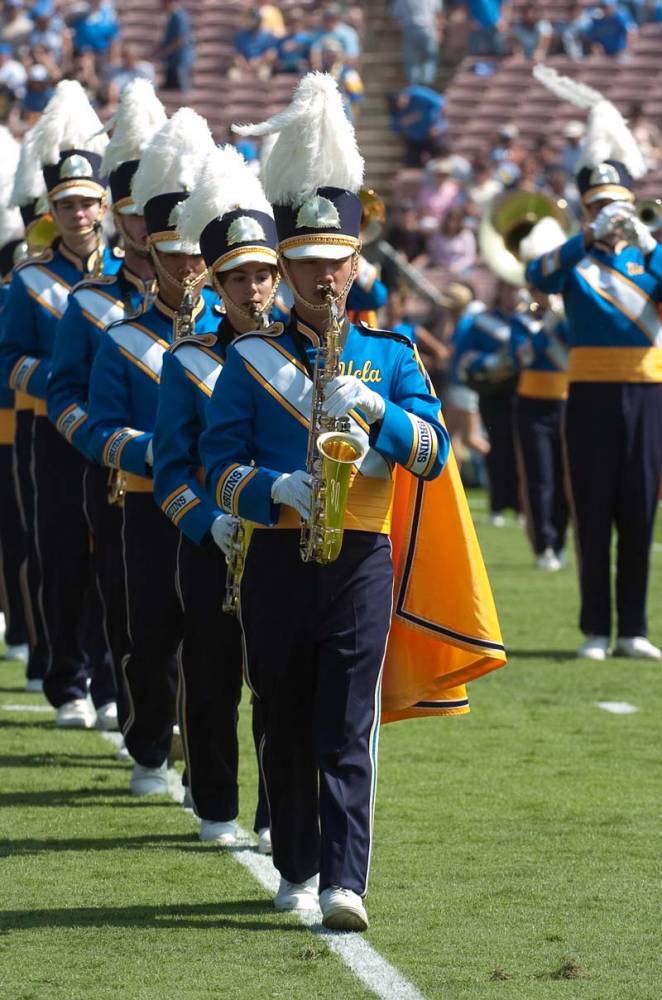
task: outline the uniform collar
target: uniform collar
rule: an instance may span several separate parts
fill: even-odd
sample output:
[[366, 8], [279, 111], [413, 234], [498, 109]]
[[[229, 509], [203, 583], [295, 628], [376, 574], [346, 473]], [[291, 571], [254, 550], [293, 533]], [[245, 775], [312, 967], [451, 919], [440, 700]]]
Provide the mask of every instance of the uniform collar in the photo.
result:
[[156, 286], [156, 282], [154, 278], [147, 280], [140, 277], [125, 264], [122, 265], [121, 272], [122, 276], [131, 287], [144, 296], [154, 293]]
[[104, 249], [101, 245], [86, 258], [83, 258], [74, 253], [61, 239], [57, 247], [62, 256], [78, 270], [82, 273], [91, 275], [96, 273], [99, 257], [103, 258]]
[[[178, 314], [177, 310], [170, 307], [162, 300], [158, 292], [153, 303], [155, 310], [174, 327], [175, 320]], [[205, 300], [201, 294], [193, 309], [192, 320], [194, 326], [196, 321], [206, 307]]]

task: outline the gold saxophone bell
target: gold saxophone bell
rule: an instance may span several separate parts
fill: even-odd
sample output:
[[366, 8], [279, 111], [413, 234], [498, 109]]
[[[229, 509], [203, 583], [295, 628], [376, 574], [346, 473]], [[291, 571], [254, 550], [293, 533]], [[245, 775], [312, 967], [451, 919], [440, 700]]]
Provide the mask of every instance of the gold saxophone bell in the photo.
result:
[[223, 612], [236, 614], [239, 606], [240, 588], [246, 557], [254, 529], [254, 523], [243, 519], [238, 519], [234, 527], [230, 545], [230, 552], [226, 559], [227, 564], [225, 594], [222, 606]]
[[323, 519], [318, 531], [316, 562], [324, 564], [337, 560], [341, 550], [344, 530], [344, 518], [350, 485], [354, 472], [355, 463], [360, 462], [367, 452], [367, 445], [357, 436], [351, 433], [330, 431], [320, 435], [317, 440], [317, 449], [322, 459], [323, 488], [321, 494], [323, 510]]

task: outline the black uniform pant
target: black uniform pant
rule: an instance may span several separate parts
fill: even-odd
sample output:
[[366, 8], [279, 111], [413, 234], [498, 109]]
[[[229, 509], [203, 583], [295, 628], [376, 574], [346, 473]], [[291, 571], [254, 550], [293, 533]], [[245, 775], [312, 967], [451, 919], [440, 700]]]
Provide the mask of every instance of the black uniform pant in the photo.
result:
[[20, 580], [21, 568], [25, 560], [26, 541], [20, 516], [13, 476], [13, 444], [0, 444], [0, 602], [5, 615], [5, 640], [8, 645], [27, 644], [28, 638]]
[[16, 433], [14, 443], [14, 482], [25, 543], [25, 556], [20, 575], [24, 610], [30, 647], [30, 654], [27, 669], [27, 677], [31, 680], [43, 679], [46, 671], [48, 655], [44, 625], [39, 605], [40, 574], [35, 541], [34, 522], [34, 484], [32, 470], [34, 415], [31, 409], [19, 409], [16, 413]]
[[64, 440], [46, 417], [36, 416], [33, 430], [33, 468], [35, 507], [35, 534], [40, 573], [39, 604], [45, 628], [48, 651], [47, 671], [44, 680], [44, 694], [55, 708], [71, 700], [86, 697], [88, 675], [91, 680], [90, 692], [95, 705], [99, 707], [115, 699], [115, 688], [110, 660], [103, 635], [102, 610], [96, 589], [92, 584], [89, 529], [84, 511], [83, 486], [84, 458]]
[[84, 497], [84, 507], [91, 538], [92, 562], [94, 581], [102, 606], [104, 636], [110, 655], [118, 703], [124, 696], [121, 675], [121, 662], [128, 648], [126, 595], [122, 551], [122, 509], [118, 504], [111, 505], [108, 500], [110, 470], [88, 461], [85, 468], [83, 481]]
[[565, 483], [562, 438], [562, 422], [566, 403], [562, 400], [537, 399], [518, 396], [515, 401], [515, 422], [520, 485], [529, 538], [535, 553], [539, 555], [550, 547], [557, 554], [564, 548], [569, 514]]
[[617, 530], [616, 603], [618, 636], [647, 635], [646, 602], [650, 550], [662, 468], [662, 385], [629, 383], [574, 383], [570, 386], [565, 425], [565, 439], [578, 550], [581, 599], [580, 627], [585, 634], [611, 636], [611, 565], [610, 556], [612, 528]]
[[381, 674], [391, 615], [393, 575], [389, 537], [365, 532], [346, 532], [339, 560], [326, 566], [302, 563], [299, 552], [299, 532], [287, 530], [255, 530], [249, 550], [241, 590], [241, 619], [245, 638], [247, 679], [263, 705], [265, 736], [262, 759], [269, 798], [274, 865], [285, 879], [298, 883], [320, 872], [320, 890], [334, 884], [364, 894], [367, 886], [376, 780]]
[[510, 390], [507, 394], [497, 393], [479, 396], [479, 412], [489, 438], [490, 450], [486, 457], [486, 465], [488, 477], [490, 510], [493, 514], [509, 509], [519, 511], [518, 483], [513, 430], [513, 395]]
[[[177, 563], [178, 587], [184, 612], [183, 639], [179, 653], [178, 718], [183, 740], [188, 781], [197, 813], [203, 820], [226, 821], [234, 819], [238, 812], [238, 751], [237, 724], [243, 677], [241, 631], [236, 617], [222, 612], [226, 573], [225, 558], [216, 546], [211, 549], [203, 548], [181, 535]], [[260, 779], [255, 824], [256, 831], [269, 826], [268, 808], [263, 783]], [[261, 706], [256, 702], [253, 728], [257, 752], [262, 737]]]
[[159, 767], [166, 759], [170, 748], [174, 723], [177, 680], [177, 650], [182, 638], [183, 629], [181, 603], [176, 590], [176, 559], [179, 533], [156, 505], [152, 493], [127, 493], [124, 504], [122, 542], [127, 602], [128, 650], [121, 663], [127, 706], [120, 720], [127, 748], [135, 761], [146, 767]]

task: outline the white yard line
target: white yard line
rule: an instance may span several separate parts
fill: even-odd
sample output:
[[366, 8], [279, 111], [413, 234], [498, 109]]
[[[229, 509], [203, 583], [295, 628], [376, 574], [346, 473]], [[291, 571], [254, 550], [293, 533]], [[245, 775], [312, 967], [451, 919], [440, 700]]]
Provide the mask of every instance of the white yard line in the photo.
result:
[[5, 711], [16, 712], [51, 713], [55, 710], [50, 705], [40, 704], [35, 705], [26, 703], [27, 704], [4, 704], [0, 705], [0, 708]]
[[639, 707], [626, 702], [620, 702], [603, 701], [595, 703], [596, 706], [610, 713], [615, 714], [624, 715], [633, 714], [639, 711]]
[[[322, 925], [320, 910], [309, 913], [293, 913], [313, 934], [321, 938], [329, 949], [335, 953], [363, 984], [382, 1000], [425, 1000], [423, 994], [392, 965], [370, 946], [368, 942], [358, 934], [345, 934], [326, 930]], [[260, 884], [271, 895], [275, 895], [279, 884], [279, 876], [269, 857], [256, 853], [251, 833], [239, 828], [239, 835], [242, 845], [230, 850], [233, 856]], [[184, 789], [177, 771], [170, 769], [168, 773], [169, 781], [169, 796], [180, 804], [184, 796]], [[102, 733], [117, 749], [122, 743], [121, 735], [116, 733]]]

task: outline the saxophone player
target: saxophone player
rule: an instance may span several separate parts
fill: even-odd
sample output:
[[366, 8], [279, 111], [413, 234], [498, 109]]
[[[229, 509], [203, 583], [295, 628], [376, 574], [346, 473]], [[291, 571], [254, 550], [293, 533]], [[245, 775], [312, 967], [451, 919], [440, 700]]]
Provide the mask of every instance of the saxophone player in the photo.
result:
[[[274, 903], [278, 910], [308, 910], [320, 905], [326, 927], [357, 931], [367, 928], [366, 895], [372, 840], [382, 670], [391, 619], [393, 588], [390, 529], [394, 469], [398, 464], [425, 481], [440, 475], [449, 451], [448, 436], [440, 418], [440, 409], [407, 338], [349, 323], [343, 310], [356, 273], [361, 207], [358, 194], [363, 178], [363, 162], [334, 80], [322, 74], [310, 74], [299, 83], [291, 107], [257, 132], [281, 132], [265, 166], [264, 185], [277, 222], [281, 268], [296, 301], [289, 325], [239, 337], [230, 348], [209, 405], [207, 429], [200, 442], [208, 489], [221, 510], [256, 522], [241, 585], [241, 618], [245, 640], [247, 681], [264, 707], [265, 738], [261, 756], [269, 798], [274, 863], [282, 878]], [[316, 403], [312, 373], [326, 364], [327, 330], [339, 332], [340, 354], [335, 377], [326, 380], [322, 408], [327, 419], [347, 418], [367, 447], [350, 487], [340, 556], [328, 565], [301, 561], [300, 519], [309, 520], [314, 484], [306, 467], [310, 417]]]
[[[174, 343], [164, 357], [154, 441], [154, 495], [163, 512], [182, 533], [177, 556], [177, 578], [184, 614], [183, 641], [178, 661], [181, 702], [179, 714], [188, 779], [195, 810], [200, 819], [200, 838], [226, 847], [235, 843], [238, 806], [237, 768], [238, 764], [237, 717], [242, 685], [242, 654], [240, 626], [235, 616], [222, 613], [227, 573], [225, 561], [238, 520], [224, 513], [205, 492], [200, 481], [198, 440], [205, 426], [209, 398], [223, 366], [228, 345], [266, 320], [277, 286], [277, 236], [271, 208], [256, 177], [233, 145], [210, 152], [192, 196], [185, 203], [179, 223], [181, 236], [190, 243], [199, 243], [215, 289], [222, 297], [225, 315], [215, 334], [185, 336]], [[255, 820], [260, 853], [270, 853], [269, 813], [261, 781]], [[259, 700], [253, 704], [256, 751], [262, 735]]]
[[[185, 107], [162, 125], [144, 151], [132, 182], [131, 194], [138, 212], [144, 215], [158, 287], [156, 299], [142, 315], [112, 324], [103, 332], [90, 377], [88, 450], [98, 462], [122, 474], [124, 491], [122, 550], [126, 588], [128, 641], [121, 665], [126, 705], [119, 703], [120, 724], [128, 750], [134, 761], [130, 790], [137, 795], [167, 792], [167, 760], [175, 718], [176, 654], [182, 635], [181, 608], [174, 581], [179, 534], [154, 503], [152, 469], [154, 431], [163, 358], [183, 326], [187, 330], [191, 323], [199, 334], [215, 331], [219, 318], [217, 295], [205, 288], [206, 267], [198, 246], [183, 242], [176, 227], [178, 212], [188, 197], [206, 153], [215, 147], [206, 121]], [[187, 292], [192, 296], [192, 312], [189, 316], [180, 308]]]

